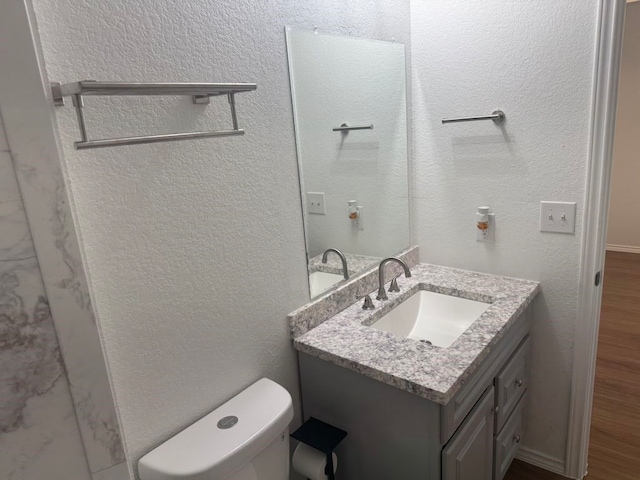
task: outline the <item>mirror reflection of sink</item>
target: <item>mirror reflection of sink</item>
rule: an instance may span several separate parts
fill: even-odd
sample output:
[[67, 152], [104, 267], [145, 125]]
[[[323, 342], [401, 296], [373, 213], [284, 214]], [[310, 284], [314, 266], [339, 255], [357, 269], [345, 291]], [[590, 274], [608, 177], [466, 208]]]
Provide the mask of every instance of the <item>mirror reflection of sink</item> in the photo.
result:
[[312, 298], [317, 296], [324, 292], [336, 284], [340, 282], [344, 279], [343, 275], [336, 274], [318, 271], [313, 272], [309, 275], [310, 287], [310, 295]]
[[422, 290], [407, 299], [370, 326], [374, 328], [400, 336], [430, 343], [438, 347], [447, 348], [465, 331], [489, 308], [491, 304]]

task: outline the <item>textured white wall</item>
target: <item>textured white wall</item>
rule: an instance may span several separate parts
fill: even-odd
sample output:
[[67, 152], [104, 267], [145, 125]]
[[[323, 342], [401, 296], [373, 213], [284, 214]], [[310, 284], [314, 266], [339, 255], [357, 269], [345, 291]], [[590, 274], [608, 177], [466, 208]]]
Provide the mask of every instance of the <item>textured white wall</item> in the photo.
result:
[[607, 239], [607, 244], [612, 245], [640, 248], [640, 223], [638, 213], [640, 209], [640, 190], [638, 186], [640, 175], [640, 76], [640, 4], [629, 4], [627, 8], [625, 23], [624, 42], [620, 74], [618, 107], [617, 111], [611, 193]]
[[[532, 381], [526, 447], [541, 454], [560, 466], [564, 460], [571, 384], [573, 331], [577, 323], [576, 309], [582, 217], [596, 31], [597, 1], [569, 2], [507, 2], [500, 0], [411, 1], [414, 129], [414, 182], [415, 234], [419, 243], [422, 261], [541, 281], [542, 293], [535, 306]], [[577, 235], [539, 233], [539, 200], [578, 201]], [[489, 205], [496, 214], [496, 243], [476, 243], [474, 217], [477, 205]], [[504, 110], [508, 120], [499, 128], [490, 121], [442, 125], [440, 119], [446, 117], [488, 113], [497, 107]]]
[[[257, 81], [258, 91], [237, 96], [239, 120], [248, 133], [241, 137], [76, 152], [70, 147], [78, 135], [71, 107], [57, 110], [65, 158], [66, 174], [95, 307], [100, 326], [129, 461], [134, 464], [140, 456], [262, 376], [273, 378], [298, 397], [297, 368], [285, 316], [308, 299], [307, 277], [283, 26], [289, 25], [358, 36], [409, 43], [409, 10], [407, 1], [318, 2], [285, 0], [271, 2], [195, 0], [188, 2], [122, 0], [99, 2], [34, 0], [49, 79], [64, 82], [88, 78], [139, 81]], [[213, 99], [211, 106], [193, 106], [188, 98], [172, 99], [89, 99], [86, 110], [89, 129], [96, 137], [197, 129], [230, 124], [225, 99]]]
[[[366, 40], [349, 37], [316, 34], [311, 31], [291, 30], [288, 35], [288, 42], [302, 180], [305, 202], [307, 192], [325, 192], [326, 215], [306, 214], [306, 234], [309, 256], [313, 257], [332, 247], [351, 253], [381, 257], [393, 255], [409, 245], [408, 181], [405, 50], [402, 44]], [[363, 206], [361, 229], [348, 218], [348, 201], [353, 199]], [[354, 125], [375, 125], [372, 130], [353, 131], [345, 135], [331, 130], [345, 122]]]

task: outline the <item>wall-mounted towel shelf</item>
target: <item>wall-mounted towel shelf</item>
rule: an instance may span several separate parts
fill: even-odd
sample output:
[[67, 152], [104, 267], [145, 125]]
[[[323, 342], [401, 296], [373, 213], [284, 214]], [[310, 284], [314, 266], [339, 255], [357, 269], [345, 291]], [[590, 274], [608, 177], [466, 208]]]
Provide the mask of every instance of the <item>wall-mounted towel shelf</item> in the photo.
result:
[[[244, 130], [238, 128], [234, 94], [256, 90], [256, 84], [248, 83], [143, 83], [121, 82], [102, 82], [86, 80], [61, 85], [57, 83], [50, 84], [55, 105], [64, 106], [64, 97], [71, 97], [76, 111], [80, 133], [80, 141], [74, 143], [75, 149], [82, 149], [139, 144], [191, 139], [239, 135], [244, 135]], [[83, 99], [85, 95], [100, 96], [137, 96], [184, 95], [191, 96], [194, 104], [208, 104], [212, 96], [228, 95], [231, 112], [232, 129], [215, 131], [177, 133], [92, 140], [88, 139], [83, 109], [84, 105]]]
[[492, 120], [496, 123], [502, 122], [506, 117], [505, 113], [500, 110], [496, 110], [488, 115], [450, 118], [442, 119], [443, 124], [449, 123], [464, 122], [471, 121], [488, 120]]

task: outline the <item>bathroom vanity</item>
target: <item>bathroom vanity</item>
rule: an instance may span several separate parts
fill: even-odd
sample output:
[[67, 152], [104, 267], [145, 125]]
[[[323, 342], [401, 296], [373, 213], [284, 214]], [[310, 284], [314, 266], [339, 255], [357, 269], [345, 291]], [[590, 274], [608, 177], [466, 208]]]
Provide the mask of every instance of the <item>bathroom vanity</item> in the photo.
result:
[[[495, 276], [419, 263], [412, 268], [413, 277], [399, 280], [401, 292], [390, 293], [387, 301], [374, 301], [375, 310], [363, 311], [361, 300], [321, 322], [296, 322], [304, 316], [290, 316], [295, 348], [299, 350], [304, 416], [313, 416], [347, 431], [349, 435], [337, 451], [339, 462], [337, 478], [353, 480], [397, 479], [446, 480], [501, 480], [518, 449], [522, 436], [523, 413], [527, 399], [531, 317], [530, 304], [540, 288], [536, 282]], [[445, 348], [415, 336], [382, 330], [372, 325], [422, 290], [484, 303], [489, 306]]]

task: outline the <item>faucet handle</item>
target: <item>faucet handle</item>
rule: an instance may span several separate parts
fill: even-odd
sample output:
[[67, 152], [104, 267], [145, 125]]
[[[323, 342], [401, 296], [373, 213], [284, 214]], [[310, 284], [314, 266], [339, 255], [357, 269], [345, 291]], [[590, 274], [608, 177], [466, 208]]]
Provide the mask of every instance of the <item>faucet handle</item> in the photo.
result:
[[375, 309], [375, 307], [371, 298], [370, 295], [366, 295], [364, 298], [364, 305], [363, 303], [362, 309], [367, 310], [371, 310]]
[[392, 279], [390, 286], [388, 290], [390, 292], [400, 292], [400, 290], [397, 282], [398, 276], [397, 276]]

